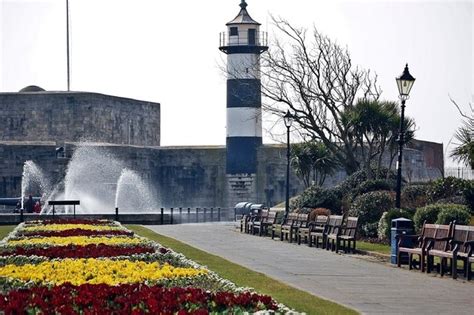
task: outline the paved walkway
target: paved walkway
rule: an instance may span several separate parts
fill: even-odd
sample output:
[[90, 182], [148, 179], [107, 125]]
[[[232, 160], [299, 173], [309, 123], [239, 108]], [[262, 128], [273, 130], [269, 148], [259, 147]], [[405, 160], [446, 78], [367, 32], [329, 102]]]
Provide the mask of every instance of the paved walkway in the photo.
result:
[[474, 284], [452, 279], [423, 274], [419, 272], [396, 268], [389, 265], [368, 261], [349, 255], [337, 254], [323, 250], [277, 241], [266, 238], [238, 233], [233, 224], [195, 224], [148, 226], [152, 231], [177, 239], [194, 247], [219, 256], [313, 294], [342, 304], [366, 314], [474, 314]]

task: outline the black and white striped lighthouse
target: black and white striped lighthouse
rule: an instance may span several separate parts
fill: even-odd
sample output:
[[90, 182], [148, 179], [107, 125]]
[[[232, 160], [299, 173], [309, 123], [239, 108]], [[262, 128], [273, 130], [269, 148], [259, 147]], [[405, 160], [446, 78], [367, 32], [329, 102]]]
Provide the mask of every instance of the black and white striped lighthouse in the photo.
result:
[[247, 11], [247, 1], [242, 0], [240, 4], [241, 9], [237, 16], [231, 21], [227, 23], [227, 32], [220, 33], [220, 50], [227, 54], [227, 126], [226, 145], [227, 153], [226, 174], [255, 174], [257, 169], [257, 149], [262, 143], [261, 93], [260, 70], [260, 55], [268, 49], [266, 34], [260, 31], [260, 24], [252, 19]]

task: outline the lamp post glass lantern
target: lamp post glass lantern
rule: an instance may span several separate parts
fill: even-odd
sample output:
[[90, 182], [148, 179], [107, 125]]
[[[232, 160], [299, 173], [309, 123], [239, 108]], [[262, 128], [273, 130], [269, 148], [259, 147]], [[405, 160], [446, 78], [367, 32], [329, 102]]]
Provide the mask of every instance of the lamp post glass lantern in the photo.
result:
[[397, 166], [397, 176], [396, 199], [396, 207], [399, 208], [401, 207], [401, 192], [402, 170], [402, 159], [404, 140], [404, 119], [405, 101], [409, 98], [409, 94], [414, 83], [415, 79], [409, 72], [407, 63], [401, 76], [397, 77], [396, 80], [399, 92], [399, 97], [401, 101], [401, 111], [398, 142], [399, 148]]
[[287, 164], [286, 185], [286, 190], [285, 209], [285, 219], [288, 215], [289, 211], [289, 199], [290, 177], [290, 129], [293, 122], [293, 118], [288, 109], [287, 113], [283, 117], [285, 125], [287, 129]]

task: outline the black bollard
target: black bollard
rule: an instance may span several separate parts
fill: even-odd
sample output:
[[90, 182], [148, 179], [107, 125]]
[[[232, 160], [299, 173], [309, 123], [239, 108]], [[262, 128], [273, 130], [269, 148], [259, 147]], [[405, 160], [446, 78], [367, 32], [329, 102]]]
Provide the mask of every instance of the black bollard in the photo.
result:
[[211, 206], [211, 217], [210, 221], [213, 222], [214, 220], [214, 210]]
[[204, 215], [203, 222], [207, 222], [206, 219], [207, 219], [206, 216], [207, 208], [204, 208]]
[[119, 209], [117, 206], [115, 209], [115, 221], [119, 221]]
[[164, 223], [164, 208], [161, 208], [161, 209], [160, 224], [163, 225]]
[[218, 220], [220, 223], [221, 219], [221, 208], [218, 208]]
[[182, 221], [182, 209], [180, 206], [179, 211], [179, 222], [181, 225]]
[[24, 221], [23, 208], [21, 208], [20, 211], [20, 223]]
[[198, 217], [199, 208], [196, 208], [196, 223], [200, 222], [199, 221], [199, 215]]
[[190, 212], [191, 208], [188, 207], [187, 210], [187, 223], [190, 223]]
[[174, 212], [173, 208], [170, 208], [170, 214], [171, 212], [170, 221], [171, 226], [173, 223], [173, 212]]

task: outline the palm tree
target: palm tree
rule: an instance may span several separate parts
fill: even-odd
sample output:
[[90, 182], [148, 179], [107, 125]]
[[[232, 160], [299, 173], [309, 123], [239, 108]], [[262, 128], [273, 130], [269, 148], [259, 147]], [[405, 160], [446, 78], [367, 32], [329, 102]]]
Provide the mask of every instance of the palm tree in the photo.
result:
[[472, 169], [474, 169], [474, 117], [468, 117], [463, 121], [463, 125], [456, 131], [456, 133], [454, 137], [457, 142], [456, 144], [457, 146], [451, 152], [450, 156], [456, 160], [468, 166]]
[[322, 142], [312, 141], [294, 144], [291, 146], [291, 164], [293, 167], [297, 176], [302, 180], [306, 188], [310, 186], [312, 181], [317, 185], [322, 186], [327, 176], [333, 174], [339, 165], [334, 157], [328, 149]]
[[[374, 175], [372, 171], [375, 167], [375, 176], [378, 176], [380, 168], [382, 168], [383, 158], [386, 152], [389, 153], [389, 166], [390, 168], [398, 147], [397, 142], [399, 130], [400, 118], [400, 114], [397, 103], [386, 101], [374, 101], [361, 99], [352, 107], [346, 110], [342, 115], [344, 121], [352, 139], [356, 140], [359, 156], [359, 161], [362, 168], [365, 169], [370, 179]], [[409, 118], [405, 118], [404, 123], [404, 129], [405, 143], [412, 141], [414, 134], [414, 121]]]

